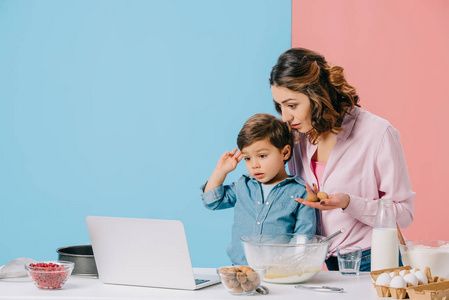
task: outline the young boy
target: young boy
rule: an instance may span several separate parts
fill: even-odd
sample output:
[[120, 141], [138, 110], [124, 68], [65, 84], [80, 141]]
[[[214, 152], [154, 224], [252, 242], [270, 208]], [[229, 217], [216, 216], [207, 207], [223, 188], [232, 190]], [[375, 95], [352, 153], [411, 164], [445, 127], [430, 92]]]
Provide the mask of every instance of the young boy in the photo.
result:
[[[293, 137], [286, 122], [268, 114], [256, 114], [247, 120], [240, 132], [237, 139], [237, 144], [240, 151], [225, 152], [220, 158], [208, 182], [201, 187], [201, 194], [205, 207], [212, 210], [234, 207], [234, 223], [232, 229], [232, 240], [227, 249], [227, 253], [234, 265], [247, 265], [241, 237], [254, 234], [292, 233], [315, 234], [316, 226], [316, 215], [314, 209], [298, 203], [294, 199], [298, 198], [305, 199], [307, 195], [304, 181], [298, 177], [288, 176], [285, 169], [285, 163], [290, 159], [293, 145]], [[249, 175], [244, 175], [236, 182], [223, 186], [227, 174], [233, 171], [242, 159], [244, 158]]]

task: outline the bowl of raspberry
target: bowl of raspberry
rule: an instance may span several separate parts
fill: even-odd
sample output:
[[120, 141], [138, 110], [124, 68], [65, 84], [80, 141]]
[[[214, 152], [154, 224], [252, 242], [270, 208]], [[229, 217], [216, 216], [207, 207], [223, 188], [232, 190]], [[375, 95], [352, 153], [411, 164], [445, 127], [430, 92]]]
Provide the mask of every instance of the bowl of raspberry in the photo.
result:
[[26, 264], [25, 267], [29, 275], [37, 287], [41, 289], [60, 289], [64, 285], [68, 278], [71, 274], [74, 267], [74, 263], [66, 261], [45, 261], [41, 262], [37, 262]]

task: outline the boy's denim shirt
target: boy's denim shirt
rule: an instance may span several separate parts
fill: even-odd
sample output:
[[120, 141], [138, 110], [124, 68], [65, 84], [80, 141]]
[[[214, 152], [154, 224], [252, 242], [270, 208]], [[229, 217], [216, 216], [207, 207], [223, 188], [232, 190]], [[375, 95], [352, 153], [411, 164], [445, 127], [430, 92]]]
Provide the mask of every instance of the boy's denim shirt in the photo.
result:
[[315, 234], [317, 223], [315, 209], [306, 206], [299, 203], [294, 200], [296, 198], [306, 198], [307, 194], [304, 181], [297, 176], [291, 176], [279, 183], [271, 190], [266, 199], [263, 199], [261, 183], [248, 175], [243, 175], [239, 180], [228, 185], [221, 185], [216, 188], [204, 193], [205, 183], [201, 188], [201, 197], [206, 208], [213, 210], [224, 209], [234, 207], [234, 221], [232, 229], [232, 240], [227, 249], [227, 253], [233, 264], [240, 265], [247, 265], [242, 242], [241, 237], [254, 234], [291, 233], [310, 234]]

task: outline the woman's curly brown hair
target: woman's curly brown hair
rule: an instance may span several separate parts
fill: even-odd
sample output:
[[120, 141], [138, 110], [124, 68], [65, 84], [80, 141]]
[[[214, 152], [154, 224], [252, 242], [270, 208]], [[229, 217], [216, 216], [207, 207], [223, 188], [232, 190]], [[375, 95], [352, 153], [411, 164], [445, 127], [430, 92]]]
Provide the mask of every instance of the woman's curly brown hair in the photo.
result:
[[[281, 54], [276, 65], [272, 69], [269, 81], [272, 86], [276, 86], [285, 87], [293, 91], [299, 92], [308, 96], [311, 102], [311, 107], [312, 113], [311, 122], [313, 129], [307, 133], [307, 137], [310, 143], [316, 144], [320, 135], [327, 132], [331, 132], [337, 134], [342, 132], [341, 124], [347, 109], [356, 106], [360, 107], [359, 103], [359, 98], [354, 87], [349, 84], [346, 80], [343, 73], [343, 68], [339, 66], [331, 66], [321, 54], [304, 48], [292, 48]], [[278, 113], [282, 114], [281, 109], [279, 104], [275, 102], [275, 107]]]

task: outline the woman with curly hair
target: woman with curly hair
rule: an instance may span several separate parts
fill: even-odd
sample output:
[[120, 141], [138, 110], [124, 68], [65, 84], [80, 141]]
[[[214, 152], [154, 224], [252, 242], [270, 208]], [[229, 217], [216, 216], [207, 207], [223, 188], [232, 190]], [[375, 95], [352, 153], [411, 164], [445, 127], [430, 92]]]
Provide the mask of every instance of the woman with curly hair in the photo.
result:
[[320, 233], [326, 237], [342, 227], [347, 230], [331, 242], [326, 263], [329, 270], [339, 270], [336, 255], [337, 247], [346, 246], [358, 246], [363, 249], [360, 271], [370, 271], [372, 231], [379, 199], [393, 199], [394, 212], [398, 225], [402, 228], [408, 227], [413, 221], [414, 209], [413, 201], [415, 194], [412, 190], [399, 133], [389, 122], [360, 108], [358, 95], [354, 87], [347, 82], [344, 76], [342, 67], [330, 65], [321, 54], [304, 48], [292, 48], [281, 55], [271, 72], [270, 79], [271, 89], [276, 110], [282, 115], [282, 119], [290, 125], [299, 142], [295, 145], [292, 158], [288, 163], [290, 173], [299, 175], [308, 185], [308, 193], [326, 192], [329, 196], [319, 202], [310, 202], [304, 199], [295, 199], [300, 203], [320, 210], [321, 216]]

